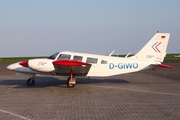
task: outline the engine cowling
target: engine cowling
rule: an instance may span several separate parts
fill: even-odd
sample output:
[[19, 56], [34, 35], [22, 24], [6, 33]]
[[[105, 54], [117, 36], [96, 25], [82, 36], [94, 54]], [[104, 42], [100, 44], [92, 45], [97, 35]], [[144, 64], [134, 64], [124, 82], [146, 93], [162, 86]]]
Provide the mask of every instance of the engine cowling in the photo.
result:
[[54, 71], [54, 67], [52, 63], [53, 61], [54, 60], [46, 59], [30, 59], [32, 60], [28, 60], [28, 67], [33, 70], [40, 72], [53, 72]]

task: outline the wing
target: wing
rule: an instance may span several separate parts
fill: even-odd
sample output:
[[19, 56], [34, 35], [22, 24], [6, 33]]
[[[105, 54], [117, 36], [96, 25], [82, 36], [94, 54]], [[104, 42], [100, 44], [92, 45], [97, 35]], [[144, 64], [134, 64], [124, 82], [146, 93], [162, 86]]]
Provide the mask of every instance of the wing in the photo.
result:
[[89, 70], [91, 66], [91, 64], [82, 62], [81, 61], [73, 60], [56, 60], [58, 61], [54, 61], [53, 64], [55, 69], [55, 73], [58, 75], [62, 75], [69, 76], [70, 74], [71, 73], [76, 76], [86, 76], [89, 71]]

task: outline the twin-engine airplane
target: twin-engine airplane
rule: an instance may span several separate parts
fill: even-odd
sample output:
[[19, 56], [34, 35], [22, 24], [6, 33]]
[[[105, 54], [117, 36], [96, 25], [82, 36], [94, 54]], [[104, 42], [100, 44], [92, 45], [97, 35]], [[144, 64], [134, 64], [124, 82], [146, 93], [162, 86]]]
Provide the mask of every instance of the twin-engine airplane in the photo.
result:
[[171, 66], [169, 66], [161, 63], [166, 55], [166, 50], [168, 43], [170, 35], [170, 33], [156, 33], [148, 43], [136, 54], [134, 56], [128, 57], [128, 55], [125, 57], [115, 57], [111, 56], [112, 53], [108, 56], [99, 55], [82, 53], [72, 52], [65, 51], [56, 53], [52, 55], [47, 58], [42, 59], [34, 59], [26, 60], [12, 64], [7, 67], [7, 69], [14, 71], [18, 73], [24, 74], [29, 76], [29, 79], [27, 81], [27, 85], [32, 87], [35, 83], [34, 77], [38, 74], [58, 75], [65, 76], [69, 76], [67, 80], [67, 87], [71, 87], [72, 88], [76, 85], [76, 81], [75, 76], [90, 77], [103, 77], [116, 75], [134, 72], [150, 69], [154, 69], [158, 66], [168, 68], [174, 68]]

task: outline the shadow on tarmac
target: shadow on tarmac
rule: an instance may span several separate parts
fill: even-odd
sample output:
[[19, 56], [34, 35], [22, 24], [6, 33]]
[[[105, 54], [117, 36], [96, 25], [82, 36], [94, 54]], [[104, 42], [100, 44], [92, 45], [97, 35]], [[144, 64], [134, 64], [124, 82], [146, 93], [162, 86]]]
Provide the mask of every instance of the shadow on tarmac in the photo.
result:
[[[46, 87], [55, 86], [66, 87], [66, 84], [67, 80], [61, 80], [57, 78], [51, 77], [35, 77], [35, 85], [31, 87], [33, 88]], [[127, 81], [122, 79], [108, 79], [100, 78], [102, 79], [94, 78], [76, 78], [76, 84], [92, 84], [109, 83], [115, 83], [113, 84], [120, 83], [131, 83]], [[28, 85], [27, 87], [26, 80], [8, 79], [10, 80], [1, 80], [0, 85], [17, 85], [19, 86], [15, 88], [25, 88], [29, 87], [30, 88]]]

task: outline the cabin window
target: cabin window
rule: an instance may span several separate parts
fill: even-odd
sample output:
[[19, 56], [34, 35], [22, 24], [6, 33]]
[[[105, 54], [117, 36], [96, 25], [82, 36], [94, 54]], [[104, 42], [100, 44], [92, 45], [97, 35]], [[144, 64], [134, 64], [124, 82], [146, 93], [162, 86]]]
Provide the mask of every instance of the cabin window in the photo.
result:
[[82, 58], [84, 57], [80, 56], [74, 56], [73, 59], [74, 60], [82, 61]]
[[96, 58], [92, 58], [88, 57], [86, 61], [88, 63], [97, 63], [98, 59]]
[[59, 55], [58, 60], [69, 60], [71, 56], [72, 55], [64, 54], [60, 54], [60, 57]]
[[102, 59], [101, 64], [107, 64], [107, 61], [103, 60]]

